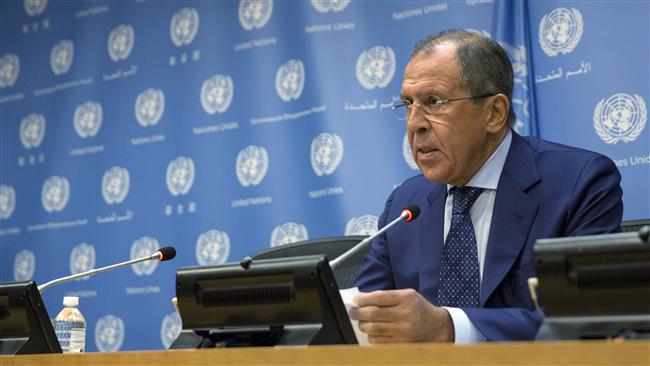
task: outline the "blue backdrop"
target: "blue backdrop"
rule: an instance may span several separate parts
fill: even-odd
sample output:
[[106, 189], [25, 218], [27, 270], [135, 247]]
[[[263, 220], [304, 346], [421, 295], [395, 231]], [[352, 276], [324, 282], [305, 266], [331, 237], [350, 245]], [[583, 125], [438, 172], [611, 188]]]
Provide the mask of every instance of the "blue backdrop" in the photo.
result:
[[518, 132], [601, 152], [615, 160], [623, 176], [625, 219], [650, 218], [650, 132], [646, 126], [650, 84], [649, 2], [585, 1], [497, 2], [483, 0], [410, 2], [322, 1], [281, 2], [275, 1], [150, 1], [88, 2], [30, 0], [1, 2], [0, 14], [0, 281], [35, 279], [38, 283], [146, 254], [161, 246], [174, 245], [180, 254], [173, 262], [143, 264], [52, 288], [43, 294], [51, 317], [57, 315], [63, 295], [77, 295], [88, 322], [87, 349], [109, 351], [168, 347], [181, 325], [169, 301], [174, 295], [174, 274], [179, 266], [235, 261], [270, 246], [311, 238], [373, 232], [388, 193], [404, 179], [419, 172], [408, 153], [404, 124], [394, 119], [390, 107], [400, 94], [401, 74], [414, 44], [423, 36], [448, 28], [466, 28], [500, 41], [513, 61], [516, 79], [514, 102]]

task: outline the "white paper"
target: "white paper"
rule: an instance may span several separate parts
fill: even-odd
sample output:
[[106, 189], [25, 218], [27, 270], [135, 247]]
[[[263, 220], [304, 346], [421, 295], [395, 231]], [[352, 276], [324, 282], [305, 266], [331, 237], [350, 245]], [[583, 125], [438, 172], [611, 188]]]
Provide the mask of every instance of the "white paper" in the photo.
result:
[[[350, 309], [358, 307], [354, 300], [359, 291], [357, 287], [345, 289], [340, 290], [340, 295], [347, 311], [349, 316]], [[358, 321], [350, 318], [351, 323], [357, 340], [360, 345], [369, 345], [368, 339], [368, 335], [360, 331], [358, 325]]]

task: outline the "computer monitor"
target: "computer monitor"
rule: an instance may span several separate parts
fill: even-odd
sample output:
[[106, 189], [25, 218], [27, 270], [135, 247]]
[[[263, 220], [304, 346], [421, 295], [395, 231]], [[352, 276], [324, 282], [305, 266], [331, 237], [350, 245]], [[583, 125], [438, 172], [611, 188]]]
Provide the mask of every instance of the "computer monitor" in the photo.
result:
[[537, 275], [539, 283], [539, 298], [545, 314], [545, 320], [538, 334], [538, 339], [579, 339], [619, 337], [642, 338], [650, 337], [650, 244], [646, 233], [642, 232], [623, 233], [547, 239], [538, 240], [534, 247]]
[[214, 266], [181, 268], [176, 275], [176, 291], [183, 330], [171, 348], [190, 348], [292, 345], [357, 344], [356, 339], [332, 272], [325, 255], [251, 261], [248, 265], [232, 264]]
[[43, 301], [34, 281], [0, 283], [0, 355], [56, 353], [62, 352]]

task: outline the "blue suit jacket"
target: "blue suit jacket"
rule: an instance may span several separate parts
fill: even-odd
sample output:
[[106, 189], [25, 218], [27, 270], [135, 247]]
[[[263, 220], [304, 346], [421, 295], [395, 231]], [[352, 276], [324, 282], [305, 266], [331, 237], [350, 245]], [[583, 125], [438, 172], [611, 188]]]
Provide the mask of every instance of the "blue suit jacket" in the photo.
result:
[[[522, 137], [513, 132], [512, 143], [498, 184], [482, 278], [479, 308], [462, 308], [476, 328], [489, 340], [521, 340], [534, 338], [543, 315], [534, 308], [527, 286], [527, 279], [535, 276], [533, 245], [538, 238], [560, 237], [614, 232], [619, 231], [623, 208], [619, 172], [611, 160], [599, 154], [527, 137]], [[443, 242], [444, 208], [447, 194], [446, 185], [431, 182], [419, 175], [407, 180], [391, 193], [379, 222], [380, 227], [399, 216], [401, 209], [412, 203], [419, 205], [422, 211], [421, 216], [411, 223], [396, 226], [373, 242], [369, 253], [364, 260], [356, 284], [363, 291], [411, 288], [421, 293], [428, 301], [435, 304]]]

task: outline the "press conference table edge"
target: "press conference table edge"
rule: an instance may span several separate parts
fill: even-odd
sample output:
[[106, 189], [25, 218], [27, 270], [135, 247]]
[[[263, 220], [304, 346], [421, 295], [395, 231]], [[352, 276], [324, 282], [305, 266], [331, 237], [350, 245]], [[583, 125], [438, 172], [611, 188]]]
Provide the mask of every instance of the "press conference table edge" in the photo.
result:
[[532, 342], [490, 343], [467, 345], [433, 344], [403, 344], [363, 347], [359, 346], [325, 346], [262, 348], [245, 348], [155, 351], [130, 351], [109, 353], [61, 354], [38, 355], [0, 356], [0, 366], [37, 365], [217, 365], [378, 365], [384, 364], [401, 365], [606, 365], [650, 365], [650, 341], [570, 341], [566, 342]]

